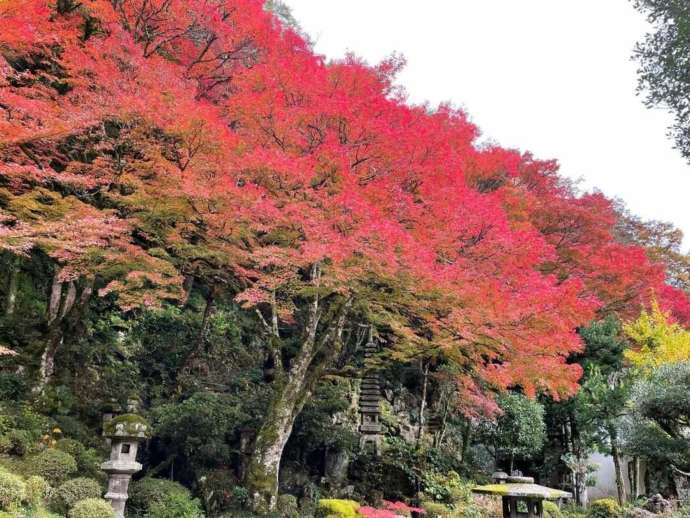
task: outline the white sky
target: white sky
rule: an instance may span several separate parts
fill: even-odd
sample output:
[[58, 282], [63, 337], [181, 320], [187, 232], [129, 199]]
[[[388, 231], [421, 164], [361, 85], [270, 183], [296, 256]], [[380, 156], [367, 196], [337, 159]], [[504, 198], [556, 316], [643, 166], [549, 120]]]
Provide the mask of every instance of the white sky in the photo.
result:
[[504, 146], [532, 151], [538, 158], [558, 158], [564, 175], [583, 179], [582, 187], [588, 190], [597, 187], [609, 196], [623, 198], [632, 211], [645, 218], [671, 221], [686, 233], [685, 246], [690, 244], [690, 210], [686, 210], [690, 187], [690, 169], [665, 134], [672, 117], [663, 110], [648, 110], [636, 94], [636, 64], [629, 59], [634, 45], [650, 27], [628, 0], [285, 0], [304, 30], [315, 40], [315, 51], [330, 58], [340, 58], [349, 50], [375, 64], [395, 51], [404, 54], [408, 65], [398, 78], [414, 103], [429, 101], [433, 105], [446, 101], [465, 109], [486, 137]]

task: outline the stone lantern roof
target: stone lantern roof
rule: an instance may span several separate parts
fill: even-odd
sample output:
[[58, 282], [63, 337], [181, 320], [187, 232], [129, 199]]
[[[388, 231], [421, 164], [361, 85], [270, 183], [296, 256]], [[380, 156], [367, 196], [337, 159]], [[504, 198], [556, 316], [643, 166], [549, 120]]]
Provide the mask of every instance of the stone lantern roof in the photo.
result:
[[135, 414], [123, 414], [108, 421], [104, 426], [103, 435], [113, 440], [121, 441], [126, 440], [137, 440], [142, 441], [150, 437], [151, 433], [151, 425], [142, 417]]

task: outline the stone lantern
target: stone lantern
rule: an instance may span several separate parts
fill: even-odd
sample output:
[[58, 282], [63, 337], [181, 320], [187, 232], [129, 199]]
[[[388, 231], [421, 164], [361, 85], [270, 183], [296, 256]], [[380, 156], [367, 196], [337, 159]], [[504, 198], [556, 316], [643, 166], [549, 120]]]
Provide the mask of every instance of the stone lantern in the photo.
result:
[[142, 469], [142, 465], [136, 461], [136, 457], [139, 444], [150, 436], [150, 425], [141, 417], [135, 414], [123, 414], [108, 421], [104, 428], [104, 434], [111, 442], [111, 452], [110, 459], [101, 465], [101, 469], [109, 475], [108, 488], [105, 498], [110, 501], [113, 508], [115, 518], [124, 518], [125, 503], [128, 497], [128, 488], [132, 475]]
[[540, 518], [544, 517], [543, 500], [555, 500], [568, 499], [572, 497], [571, 493], [537, 485], [532, 477], [510, 476], [502, 472], [498, 472], [493, 475], [494, 483], [489, 485], [477, 486], [472, 489], [474, 493], [498, 496], [502, 497], [503, 518]]

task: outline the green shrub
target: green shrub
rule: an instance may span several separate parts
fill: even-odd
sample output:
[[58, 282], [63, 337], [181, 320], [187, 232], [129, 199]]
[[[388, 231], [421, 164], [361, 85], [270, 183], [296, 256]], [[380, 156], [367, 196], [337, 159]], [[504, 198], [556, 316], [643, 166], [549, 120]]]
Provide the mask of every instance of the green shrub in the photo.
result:
[[25, 483], [25, 502], [32, 508], [37, 508], [42, 505], [49, 489], [49, 486], [46, 480], [40, 476], [33, 475], [33, 476], [28, 477]]
[[317, 517], [322, 518], [357, 518], [358, 516], [357, 510], [358, 510], [360, 506], [357, 502], [350, 500], [328, 499], [322, 499], [318, 501], [317, 513]]
[[105, 480], [105, 475], [100, 468], [101, 458], [94, 449], [86, 447], [80, 442], [73, 439], [61, 439], [56, 443], [56, 448], [73, 456], [77, 463], [77, 469], [80, 475], [99, 480]]
[[587, 516], [589, 518], [616, 518], [620, 516], [621, 512], [621, 508], [615, 500], [610, 498], [606, 498], [602, 499], [599, 499], [592, 502], [588, 511]]
[[128, 506], [132, 513], [144, 515], [148, 512], [153, 504], [163, 502], [170, 499], [175, 495], [181, 495], [188, 499], [190, 498], [190, 493], [185, 487], [178, 483], [170, 480], [146, 477], [131, 484], [129, 491], [129, 495]]
[[0, 469], [0, 508], [7, 510], [13, 510], [19, 507], [22, 501], [25, 497], [25, 484], [20, 476], [14, 474]]
[[278, 496], [277, 506], [281, 518], [299, 518], [300, 516], [298, 503], [297, 498], [293, 495], [287, 494], [283, 494]]
[[443, 504], [435, 502], [422, 502], [422, 508], [426, 511], [425, 518], [450, 518], [452, 515], [452, 511], [448, 507]]
[[0, 439], [0, 452], [14, 455], [23, 456], [30, 452], [35, 447], [35, 442], [31, 434], [25, 430], [11, 429], [4, 434]]
[[165, 500], [161, 500], [154, 502], [149, 506], [149, 510], [147, 514], [147, 518], [205, 518], [198, 499], [193, 499], [188, 495], [181, 493], [171, 493]]
[[98, 498], [87, 498], [76, 503], [69, 512], [69, 518], [113, 518], [114, 514], [111, 504], [105, 500]]
[[56, 489], [52, 496], [52, 502], [55, 510], [65, 513], [81, 500], [92, 498], [100, 498], [102, 495], [102, 489], [98, 481], [89, 478], [79, 477], [65, 482]]
[[28, 387], [26, 381], [22, 376], [15, 373], [3, 372], [0, 375], [0, 400], [5, 401], [19, 401], [25, 398], [28, 391]]
[[55, 449], [46, 449], [31, 459], [29, 463], [29, 471], [33, 474], [41, 476], [44, 478], [53, 486], [59, 485], [71, 475], [77, 471], [77, 463], [73, 456], [65, 452]]
[[554, 502], [548, 501], [543, 501], [544, 518], [564, 518], [563, 514], [558, 506]]

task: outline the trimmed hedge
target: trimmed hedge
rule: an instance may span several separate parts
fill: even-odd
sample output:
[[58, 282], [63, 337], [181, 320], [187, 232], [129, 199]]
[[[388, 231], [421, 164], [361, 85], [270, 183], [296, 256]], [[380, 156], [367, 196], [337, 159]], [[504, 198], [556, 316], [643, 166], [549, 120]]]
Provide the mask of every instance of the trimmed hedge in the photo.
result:
[[73, 456], [65, 452], [54, 449], [47, 449], [30, 459], [28, 464], [30, 473], [44, 477], [53, 487], [59, 485], [77, 471], [77, 463]]
[[79, 501], [75, 504], [69, 512], [69, 518], [113, 518], [114, 516], [113, 510], [111, 504], [105, 500], [98, 498], [90, 498]]

